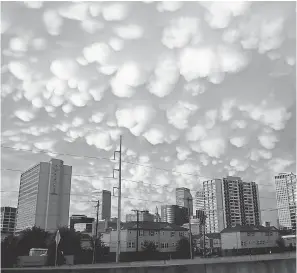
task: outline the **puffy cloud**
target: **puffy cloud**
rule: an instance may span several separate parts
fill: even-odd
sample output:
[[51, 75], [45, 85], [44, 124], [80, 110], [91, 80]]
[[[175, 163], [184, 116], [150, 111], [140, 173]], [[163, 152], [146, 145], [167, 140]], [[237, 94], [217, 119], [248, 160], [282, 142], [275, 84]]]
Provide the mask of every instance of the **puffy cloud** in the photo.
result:
[[176, 148], [177, 154], [177, 158], [182, 161], [186, 160], [188, 156], [192, 153], [192, 151], [185, 147], [183, 147], [177, 146]]
[[278, 140], [278, 138], [274, 135], [263, 134], [263, 135], [258, 136], [258, 139], [260, 143], [264, 148], [268, 149], [272, 149], [274, 148], [276, 143]]
[[107, 21], [119, 21], [123, 20], [128, 16], [128, 12], [127, 3], [123, 3], [114, 3], [103, 6], [102, 11], [103, 18]]
[[232, 17], [233, 16], [239, 16], [244, 14], [245, 12], [249, 7], [250, 3], [243, 1], [245, 2], [199, 2], [200, 5], [204, 6], [207, 10], [208, 11], [205, 16], [205, 19], [212, 28], [226, 28], [229, 24]]
[[133, 24], [129, 24], [131, 25], [121, 26], [120, 26], [114, 29], [115, 32], [120, 38], [129, 40], [133, 40], [141, 38], [143, 36], [144, 32], [143, 28], [141, 26]]
[[124, 45], [124, 44], [123, 40], [120, 39], [116, 37], [113, 37], [115, 38], [111, 38], [109, 41], [109, 44], [112, 49], [116, 51], [119, 51], [123, 49]]
[[25, 122], [28, 122], [34, 119], [35, 117], [35, 115], [31, 112], [27, 110], [16, 110], [14, 113], [15, 116]]
[[53, 74], [58, 78], [62, 80], [68, 80], [76, 76], [78, 72], [79, 68], [77, 63], [74, 61], [70, 59], [64, 59], [60, 60], [54, 60], [51, 64], [50, 69]]
[[230, 138], [230, 143], [235, 146], [239, 148], [244, 146], [247, 142], [245, 137], [241, 136], [243, 137], [236, 137]]
[[197, 125], [188, 130], [188, 132], [186, 134], [186, 140], [189, 141], [196, 141], [204, 139], [206, 136], [207, 135], [204, 126], [197, 124]]
[[31, 74], [28, 67], [23, 63], [15, 61], [9, 63], [8, 68], [10, 71], [17, 79], [22, 80], [30, 79], [31, 75]]
[[34, 145], [37, 149], [44, 150], [52, 150], [53, 146], [55, 142], [54, 140], [50, 140], [46, 141], [38, 142], [34, 143]]
[[224, 121], [228, 121], [232, 118], [232, 114], [231, 111], [234, 106], [235, 106], [236, 102], [233, 98], [233, 101], [232, 99], [230, 100], [224, 100], [222, 104], [221, 111], [221, 120]]
[[102, 122], [103, 119], [105, 115], [105, 113], [101, 112], [97, 112], [91, 116], [90, 120], [93, 122], [98, 123]]
[[178, 10], [183, 6], [183, 2], [179, 1], [160, 1], [162, 2], [157, 2], [157, 10], [160, 12], [166, 12], [166, 11], [170, 12], [174, 12]]
[[163, 56], [159, 59], [154, 72], [154, 77], [150, 82], [148, 86], [149, 91], [153, 94], [159, 97], [163, 97], [167, 96], [173, 91], [174, 87], [174, 86], [177, 82], [179, 78], [179, 71], [176, 62], [175, 58], [170, 54], [171, 55], [165, 55]]
[[268, 162], [268, 166], [272, 172], [277, 173], [283, 172], [285, 171], [287, 167], [291, 166], [294, 162], [293, 160], [282, 158], [274, 158]]
[[44, 11], [43, 16], [43, 20], [49, 34], [52, 35], [56, 36], [60, 34], [60, 30], [63, 23], [63, 20], [56, 10], [52, 9], [48, 9]]
[[108, 45], [104, 43], [95, 43], [85, 48], [84, 47], [83, 52], [84, 58], [90, 63], [97, 62], [101, 64], [106, 64], [107, 61], [111, 53], [111, 51]]
[[253, 120], [259, 121], [269, 126], [275, 130], [280, 130], [284, 129], [285, 125], [285, 122], [290, 119], [291, 115], [292, 114], [288, 113], [285, 107], [281, 107], [268, 109], [260, 106], [250, 105], [242, 105], [238, 108], [242, 111], [246, 111]]
[[233, 129], [238, 129], [236, 128], [243, 129], [247, 127], [247, 122], [244, 120], [234, 120], [233, 122], [232, 120], [231, 127]]
[[225, 151], [225, 141], [221, 138], [209, 138], [201, 141], [200, 144], [201, 150], [207, 154], [211, 157], [220, 158], [220, 157]]
[[89, 9], [88, 3], [71, 3], [71, 1], [68, 5], [64, 6], [59, 9], [59, 14], [64, 17], [70, 19], [74, 20], [83, 21], [87, 18], [88, 9]]
[[198, 108], [197, 106], [189, 103], [180, 101], [167, 110], [166, 114], [168, 119], [168, 123], [171, 124], [178, 129], [184, 129], [188, 127], [188, 119]]
[[165, 139], [165, 134], [163, 128], [159, 126], [153, 126], [147, 131], [142, 135], [147, 139], [148, 143], [149, 142], [153, 145], [160, 144], [164, 143]]
[[10, 48], [14, 51], [22, 52], [26, 52], [28, 48], [28, 41], [22, 37], [15, 37], [10, 40]]
[[237, 159], [232, 159], [230, 162], [230, 167], [231, 165], [232, 169], [238, 172], [242, 172], [246, 170], [248, 168], [249, 164], [248, 162]]
[[181, 17], [181, 18], [173, 20], [170, 25], [169, 27], [165, 28], [163, 34], [162, 41], [164, 45], [171, 49], [176, 48], [181, 48], [187, 45], [192, 37], [195, 35], [198, 29], [198, 20], [197, 18], [185, 17]]
[[78, 107], [82, 107], [86, 105], [90, 98], [90, 96], [86, 93], [76, 92], [74, 93], [69, 96], [69, 100], [73, 105]]
[[100, 149], [108, 151], [110, 151], [112, 148], [111, 138], [109, 133], [105, 131], [100, 131], [102, 132], [95, 133], [91, 133], [86, 136], [86, 141], [88, 145], [93, 145]]

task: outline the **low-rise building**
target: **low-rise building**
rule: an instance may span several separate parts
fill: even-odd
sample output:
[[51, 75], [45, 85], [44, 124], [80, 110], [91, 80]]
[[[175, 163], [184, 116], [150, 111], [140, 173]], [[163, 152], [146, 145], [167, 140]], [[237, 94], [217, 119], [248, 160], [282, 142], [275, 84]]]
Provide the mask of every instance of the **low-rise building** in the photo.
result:
[[234, 251], [243, 252], [242, 250], [247, 250], [263, 248], [272, 248], [277, 247], [277, 241], [279, 237], [279, 231], [275, 227], [253, 226], [234, 226], [236, 227], [226, 228], [221, 231], [221, 244], [222, 250], [226, 253]]
[[[153, 242], [159, 252], [175, 252], [179, 241], [181, 239], [189, 236], [187, 229], [177, 225], [164, 222], [140, 222], [137, 227], [137, 222], [130, 222], [128, 223], [124, 223], [121, 232], [121, 252], [135, 252], [137, 249], [136, 245], [137, 241], [137, 229], [138, 231], [138, 249], [140, 252], [143, 248], [145, 242]], [[117, 231], [110, 231], [110, 252], [116, 252], [117, 240]], [[105, 240], [109, 240], [106, 237]]]
[[219, 254], [221, 250], [221, 240], [220, 233], [208, 233], [210, 234], [205, 234], [205, 236], [202, 234], [201, 234], [197, 236], [193, 236], [194, 245], [195, 245], [197, 251], [199, 252], [203, 252], [204, 249], [206, 249], [206, 253], [211, 254]]
[[285, 247], [296, 247], [296, 235], [285, 235], [280, 237], [283, 239]]

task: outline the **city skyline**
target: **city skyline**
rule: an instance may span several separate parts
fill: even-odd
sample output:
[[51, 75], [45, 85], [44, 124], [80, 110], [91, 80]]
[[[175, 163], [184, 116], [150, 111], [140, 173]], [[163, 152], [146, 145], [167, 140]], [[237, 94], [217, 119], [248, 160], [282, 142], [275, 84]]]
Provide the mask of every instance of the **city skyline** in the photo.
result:
[[2, 6], [2, 119], [1, 194], [2, 206], [17, 206], [20, 173], [39, 162], [48, 162], [52, 157], [63, 160], [67, 165], [72, 166], [72, 184], [69, 215], [80, 214], [94, 217], [95, 209], [92, 201], [98, 199], [95, 191], [106, 189], [111, 192], [111, 216], [117, 216], [117, 191], [112, 189], [118, 186], [117, 177], [113, 179], [113, 169], [118, 167], [112, 156], [119, 145], [119, 135], [123, 137], [122, 205], [123, 211], [122, 218], [133, 209], [146, 208], [151, 212], [163, 205], [175, 203], [175, 189], [179, 187], [190, 188], [193, 198], [206, 180], [231, 176], [241, 177], [243, 181], [252, 181], [258, 184], [262, 219], [276, 225], [277, 211], [274, 176], [282, 172], [296, 173], [296, 118], [295, 65], [296, 7], [294, 2], [257, 3], [249, 2], [221, 7], [219, 3], [174, 2], [136, 3], [129, 2], [117, 3], [54, 3], [4, 2]]

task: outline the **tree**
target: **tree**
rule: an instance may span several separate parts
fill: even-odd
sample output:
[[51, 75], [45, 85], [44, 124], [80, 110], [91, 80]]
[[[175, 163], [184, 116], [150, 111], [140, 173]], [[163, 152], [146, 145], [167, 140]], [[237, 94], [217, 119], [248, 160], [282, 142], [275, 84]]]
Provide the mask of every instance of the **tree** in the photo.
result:
[[[189, 258], [190, 256], [190, 242], [188, 238], [184, 237], [178, 241], [177, 248], [177, 252], [180, 257], [185, 257]], [[194, 255], [194, 250], [193, 245], [194, 245], [192, 242], [192, 252]]]
[[99, 234], [97, 238], [91, 238], [91, 242], [92, 254], [94, 250], [95, 245], [96, 246], [95, 253], [95, 262], [102, 261], [104, 257], [107, 248], [102, 240], [102, 234]]
[[28, 256], [31, 248], [48, 248], [48, 244], [50, 236], [50, 233], [43, 230], [43, 229], [33, 226], [35, 227], [24, 229], [26, 230], [21, 231], [18, 237], [17, 248], [16, 247], [17, 256]]
[[157, 248], [154, 242], [149, 241], [145, 241], [144, 244], [143, 248], [142, 246], [143, 252], [149, 253], [147, 254], [152, 253], [153, 253], [157, 252]]
[[17, 258], [17, 254], [16, 252], [18, 239], [17, 237], [13, 235], [10, 235], [7, 237], [2, 241], [1, 242], [1, 264], [2, 268], [9, 268], [13, 267], [14, 264], [16, 264]]
[[285, 244], [284, 239], [280, 237], [280, 238], [276, 240], [276, 243], [278, 247], [282, 250], [286, 249], [285, 248]]

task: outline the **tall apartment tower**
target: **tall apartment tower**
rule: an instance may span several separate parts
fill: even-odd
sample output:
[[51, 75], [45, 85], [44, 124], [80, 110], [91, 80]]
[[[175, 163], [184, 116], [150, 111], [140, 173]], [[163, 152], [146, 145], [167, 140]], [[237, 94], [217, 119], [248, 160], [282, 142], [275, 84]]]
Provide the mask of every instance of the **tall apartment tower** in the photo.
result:
[[55, 232], [59, 226], [68, 226], [70, 198], [72, 167], [64, 165], [62, 160], [55, 159], [51, 159], [50, 162], [42, 162], [32, 167], [23, 173], [21, 175], [20, 182], [15, 233], [34, 226], [36, 226], [51, 232]]
[[12, 207], [1, 207], [1, 234], [11, 234], [14, 232], [15, 228], [16, 212], [16, 208]]
[[240, 177], [227, 176], [226, 178], [223, 178], [224, 204], [224, 212], [226, 227], [232, 227], [238, 225], [253, 225], [257, 226], [261, 225], [260, 205], [259, 196], [258, 185], [254, 182], [243, 182]]
[[188, 208], [190, 210], [190, 214], [192, 217], [193, 213], [193, 199], [190, 190], [187, 188], [183, 188], [183, 187], [181, 188], [176, 188], [176, 205], [182, 207]]
[[279, 223], [280, 228], [292, 229], [296, 231], [296, 181], [296, 175], [292, 173], [281, 173], [276, 176], [275, 175], [276, 192], [277, 204]]
[[101, 202], [100, 210], [101, 212], [101, 220], [110, 220], [111, 216], [111, 192], [106, 190], [104, 190], [102, 191]]
[[207, 218], [205, 223], [206, 233], [218, 233], [226, 227], [225, 223], [224, 214], [224, 204], [223, 185], [221, 179], [213, 179], [203, 182], [204, 202], [204, 208], [205, 214]]

